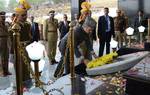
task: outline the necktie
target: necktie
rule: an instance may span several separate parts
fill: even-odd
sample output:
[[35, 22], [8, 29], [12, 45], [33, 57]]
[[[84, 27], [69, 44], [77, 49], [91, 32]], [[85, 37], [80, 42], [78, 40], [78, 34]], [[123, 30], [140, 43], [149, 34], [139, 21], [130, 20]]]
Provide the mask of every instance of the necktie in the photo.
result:
[[64, 21], [65, 26], [67, 27], [67, 21]]
[[110, 30], [110, 23], [109, 18], [110, 17], [106, 16], [106, 32], [109, 32]]
[[36, 24], [32, 23], [32, 33], [34, 36], [35, 32], [34, 34], [35, 30], [35, 25]]
[[141, 17], [139, 15], [139, 24], [141, 21]]

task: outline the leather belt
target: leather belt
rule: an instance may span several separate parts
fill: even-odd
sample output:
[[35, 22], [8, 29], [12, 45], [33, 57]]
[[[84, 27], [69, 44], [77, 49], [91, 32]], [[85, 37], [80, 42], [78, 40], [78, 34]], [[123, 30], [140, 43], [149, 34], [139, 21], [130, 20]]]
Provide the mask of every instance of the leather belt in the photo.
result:
[[50, 32], [55, 33], [57, 31], [47, 31]]

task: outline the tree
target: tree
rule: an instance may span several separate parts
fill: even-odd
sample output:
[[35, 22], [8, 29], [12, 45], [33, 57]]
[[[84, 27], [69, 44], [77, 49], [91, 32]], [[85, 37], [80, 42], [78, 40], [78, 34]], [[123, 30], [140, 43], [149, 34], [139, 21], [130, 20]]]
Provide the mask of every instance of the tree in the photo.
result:
[[5, 10], [5, 6], [3, 5], [5, 5], [3, 1], [0, 0], [0, 10]]
[[[55, 4], [67, 2], [70, 2], [70, 0], [26, 0], [32, 5], [40, 5], [42, 3], [47, 2], [50, 1], [48, 2], [53, 2]], [[8, 6], [7, 10], [11, 11], [19, 4], [15, 1], [17, 0], [9, 0], [9, 6], [8, 4], [9, 8]], [[5, 0], [0, 0], [0, 8], [1, 10], [5, 10]]]
[[56, 4], [66, 2], [70, 2], [70, 0], [51, 0]]
[[9, 5], [8, 10], [12, 11], [18, 4], [16, 1], [17, 0], [9, 0], [9, 4], [8, 7]]

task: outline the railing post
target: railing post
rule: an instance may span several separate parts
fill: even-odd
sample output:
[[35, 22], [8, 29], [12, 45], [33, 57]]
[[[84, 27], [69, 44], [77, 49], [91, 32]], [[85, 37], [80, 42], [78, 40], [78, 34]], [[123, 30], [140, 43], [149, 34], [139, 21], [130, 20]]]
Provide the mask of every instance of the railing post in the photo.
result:
[[17, 91], [17, 95], [23, 95], [23, 88], [22, 83], [23, 85], [22, 80], [22, 66], [20, 62], [20, 56], [21, 56], [19, 52], [20, 47], [19, 46], [20, 36], [19, 29], [14, 29], [13, 37], [14, 41], [13, 39], [14, 47], [15, 60], [15, 64], [16, 76], [16, 81]]
[[[39, 67], [38, 62], [41, 60], [33, 60], [34, 64], [34, 68], [35, 76], [36, 77], [35, 80], [35, 86], [38, 87], [40, 86], [39, 81], [38, 83], [40, 75], [39, 74]], [[37, 79], [36, 80], [36, 78], [37, 78]]]
[[69, 40], [70, 38], [69, 45], [70, 59], [70, 68], [71, 78], [75, 78], [74, 64], [74, 37], [73, 26], [74, 25], [70, 24], [70, 33], [69, 38], [70, 36]]
[[71, 89], [72, 87], [71, 91], [71, 95], [85, 95], [85, 91], [86, 93], [85, 88], [85, 81], [84, 83], [81, 79], [81, 76], [79, 75], [75, 75], [75, 71], [74, 58], [74, 33], [73, 28], [74, 26], [72, 22], [70, 25], [70, 29], [69, 33], [70, 31], [69, 40], [69, 45], [70, 59], [70, 66], [71, 80]]

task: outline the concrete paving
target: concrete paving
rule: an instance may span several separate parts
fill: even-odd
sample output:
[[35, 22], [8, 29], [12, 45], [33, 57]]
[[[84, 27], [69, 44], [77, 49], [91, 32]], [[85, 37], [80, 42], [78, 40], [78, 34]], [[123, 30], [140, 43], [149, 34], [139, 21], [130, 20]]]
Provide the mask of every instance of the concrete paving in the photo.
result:
[[[13, 86], [14, 87], [16, 85], [15, 78], [15, 72], [13, 63], [14, 61], [13, 62], [13, 57], [10, 55], [9, 69], [12, 74], [12, 75], [5, 77], [0, 77], [0, 95], [11, 95], [9, 94], [14, 92]], [[50, 65], [48, 57], [46, 57], [42, 59], [41, 62], [38, 63], [43, 64], [45, 63], [41, 78], [41, 80], [45, 82], [46, 83], [50, 81], [48, 80], [55, 80], [55, 78], [53, 76], [55, 70], [57, 66], [58, 65]], [[94, 47], [93, 45], [94, 50], [98, 56], [99, 43], [98, 41], [96, 42], [94, 42]], [[60, 56], [61, 56], [59, 51], [57, 47], [57, 49], [56, 60], [58, 61], [60, 60]], [[105, 51], [104, 49], [104, 53], [105, 55]]]

